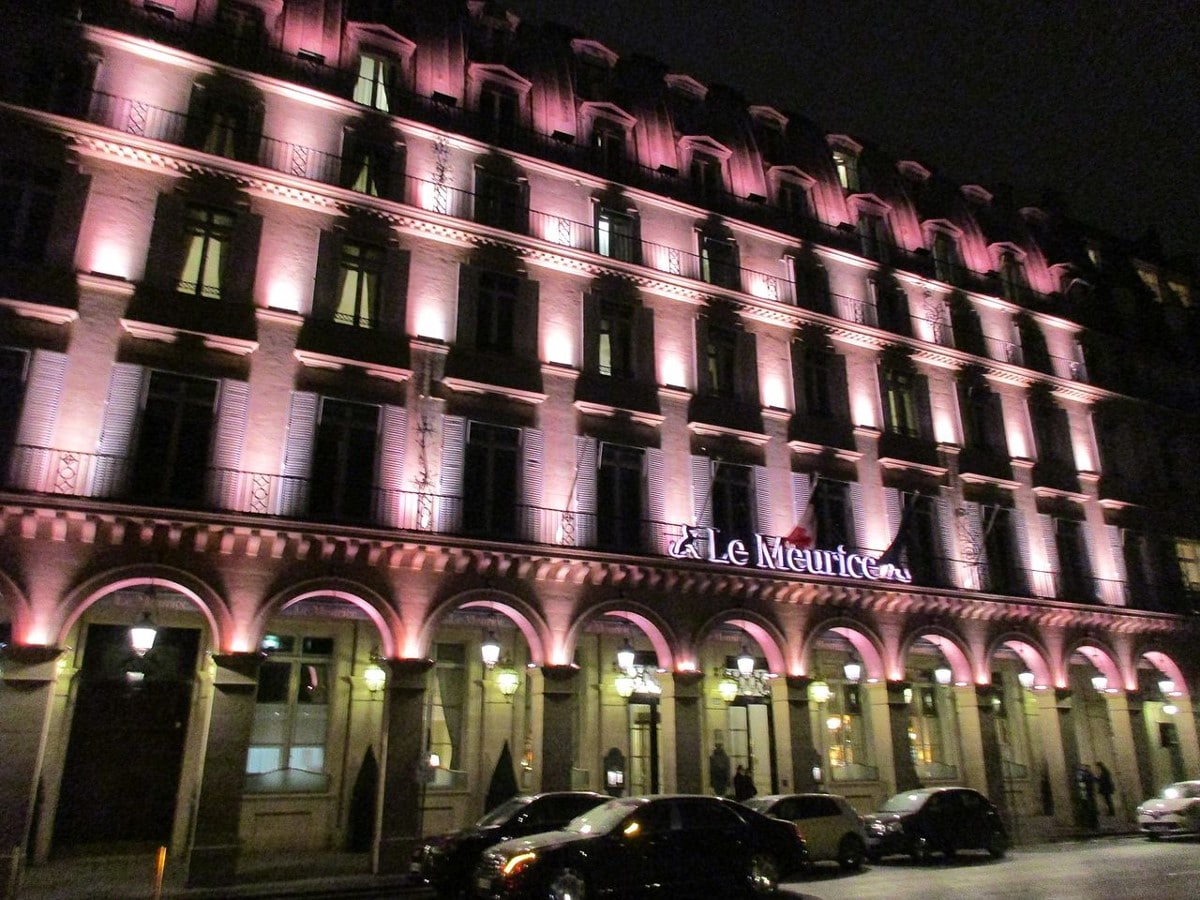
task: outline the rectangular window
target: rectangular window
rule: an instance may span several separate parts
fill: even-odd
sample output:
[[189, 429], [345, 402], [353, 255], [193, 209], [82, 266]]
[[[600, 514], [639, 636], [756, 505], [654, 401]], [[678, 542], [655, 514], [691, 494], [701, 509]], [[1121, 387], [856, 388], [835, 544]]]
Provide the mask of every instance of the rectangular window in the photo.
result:
[[821, 479], [815, 487], [812, 498], [815, 509], [817, 544], [820, 549], [835, 549], [840, 546], [845, 546], [849, 550], [854, 549], [856, 545], [851, 516], [852, 505], [848, 483], [840, 481]]
[[438, 763], [434, 776], [433, 786], [442, 787], [456, 784], [452, 773], [463, 771], [466, 767], [464, 732], [467, 680], [466, 651], [465, 645], [438, 642], [434, 647], [435, 664], [428, 694], [428, 734], [426, 750], [427, 758], [436, 756]]
[[624, 212], [620, 212], [604, 207], [600, 207], [597, 214], [596, 237], [597, 252], [606, 257], [627, 262], [636, 262], [638, 243], [636, 221], [634, 217]]
[[708, 330], [705, 360], [709, 392], [715, 396], [732, 397], [737, 393], [736, 375], [737, 371], [737, 333], [727, 328], [710, 326]]
[[1096, 588], [1092, 575], [1086, 540], [1081, 523], [1070, 519], [1054, 518], [1054, 540], [1059, 562], [1059, 598], [1080, 601], [1090, 601], [1096, 598]]
[[323, 397], [316, 431], [310, 511], [314, 516], [339, 521], [370, 521], [374, 506], [375, 482], [374, 476], [378, 439], [380, 410], [378, 406]]
[[516, 276], [485, 270], [479, 276], [476, 309], [476, 350], [490, 353], [512, 354], [514, 347], [514, 331], [515, 311], [521, 282]]
[[1000, 258], [1000, 278], [1003, 298], [1020, 303], [1026, 290], [1026, 283], [1023, 264], [1016, 254], [1010, 251], [1005, 251]]
[[932, 251], [935, 269], [935, 275], [939, 280], [949, 284], [957, 283], [960, 265], [956, 238], [952, 235], [942, 231], [933, 232]]
[[516, 179], [476, 169], [475, 222], [510, 231], [522, 232], [526, 231], [527, 215], [524, 183]]
[[195, 503], [202, 499], [208, 464], [218, 382], [153, 370], [150, 375], [145, 404], [138, 430], [131, 485], [133, 496], [149, 500], [164, 500], [179, 503]]
[[226, 260], [231, 248], [232, 231], [235, 219], [231, 213], [195, 204], [187, 206], [185, 222], [185, 252], [184, 265], [177, 283], [177, 292], [195, 296], [216, 299], [221, 299]]
[[266, 635], [262, 647], [269, 657], [260, 667], [254, 717], [246, 768], [246, 791], [252, 793], [277, 792], [320, 792], [329, 789], [329, 776], [325, 768], [334, 643], [332, 638], [283, 635]]
[[916, 492], [903, 494], [901, 526], [906, 532], [898, 537], [902, 542], [902, 558], [912, 574], [915, 583], [927, 586], [937, 586], [943, 583], [943, 561], [940, 550], [939, 526], [937, 504], [934, 497]]
[[691, 182], [698, 195], [704, 200], [716, 200], [724, 190], [722, 163], [718, 158], [701, 152], [695, 152], [692, 157], [690, 167]]
[[711, 486], [712, 523], [725, 539], [739, 538], [746, 542], [747, 548], [751, 547], [755, 530], [754, 480], [752, 467], [731, 463], [717, 462]]
[[893, 433], [913, 437], [921, 437], [921, 432], [916, 377], [908, 372], [895, 369], [885, 369], [883, 373], [884, 387], [884, 414], [886, 430]]
[[641, 546], [645, 453], [643, 449], [606, 443], [601, 446], [597, 484], [597, 532], [599, 545], [604, 548], [635, 551]]
[[983, 565], [982, 589], [991, 593], [1019, 596], [1025, 593], [1025, 579], [1021, 560], [1016, 543], [1014, 518], [1011, 509], [992, 505], [982, 505], [980, 509], [980, 526], [982, 530], [982, 552], [980, 561]]
[[837, 375], [832, 354], [814, 347], [804, 348], [803, 373], [803, 392], [804, 410], [808, 415], [823, 418], [831, 418], [843, 412], [837, 409], [834, 379]]
[[470, 499], [463, 507], [463, 527], [467, 532], [495, 537], [516, 537], [518, 524], [520, 431], [514, 428], [470, 422], [465, 455], [463, 497]]
[[795, 222], [808, 220], [813, 218], [811, 201], [808, 189], [803, 185], [789, 181], [780, 181], [778, 189], [777, 202], [788, 221]]
[[1181, 579], [1186, 590], [1192, 593], [1200, 593], [1200, 541], [1191, 539], [1177, 538], [1175, 542], [1176, 559], [1178, 563]]
[[396, 67], [394, 62], [384, 57], [371, 54], [363, 54], [360, 58], [358, 75], [353, 98], [355, 102], [385, 112], [391, 112], [393, 101], [392, 95], [396, 77]]
[[59, 173], [50, 168], [24, 164], [14, 160], [5, 160], [0, 166], [0, 258], [28, 263], [37, 263], [43, 260], [52, 222], [59, 182]]
[[633, 354], [634, 338], [634, 309], [628, 305], [611, 302], [603, 302], [601, 307], [598, 338], [599, 342], [599, 371], [601, 375], [622, 378], [634, 378]]
[[626, 153], [626, 134], [624, 129], [610, 122], [600, 120], [595, 123], [591, 138], [592, 152], [601, 173], [612, 174], [620, 172], [625, 165]]
[[385, 144], [364, 138], [353, 132], [348, 131], [344, 143], [341, 174], [342, 186], [365, 195], [377, 197], [390, 197], [392, 160], [393, 149]]
[[888, 259], [891, 240], [886, 220], [883, 216], [871, 213], [863, 212], [858, 216], [857, 230], [859, 235], [862, 255], [870, 259], [885, 263]]
[[740, 283], [736, 243], [731, 240], [705, 235], [701, 237], [701, 279], [707, 283], [738, 290]]
[[844, 191], [855, 192], [859, 190], [858, 161], [855, 156], [844, 151], [833, 151], [833, 158], [834, 165], [838, 180]]
[[355, 242], [348, 241], [343, 244], [341, 253], [337, 307], [335, 313], [335, 322], [365, 328], [373, 328], [379, 322], [380, 284], [386, 252], [381, 248]]
[[513, 92], [494, 85], [485, 85], [481, 90], [479, 104], [479, 116], [484, 138], [494, 143], [510, 145], [514, 142], [519, 124], [518, 97]]
[[0, 480], [8, 475], [7, 462], [13, 450], [16, 441], [25, 392], [25, 374], [29, 356], [25, 351], [8, 348], [0, 348]]

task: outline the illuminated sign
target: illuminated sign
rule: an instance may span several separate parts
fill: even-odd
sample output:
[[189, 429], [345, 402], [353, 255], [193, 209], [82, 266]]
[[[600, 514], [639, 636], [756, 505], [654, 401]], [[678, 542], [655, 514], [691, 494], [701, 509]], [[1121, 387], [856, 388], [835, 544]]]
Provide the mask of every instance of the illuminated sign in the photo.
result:
[[755, 534], [752, 548], [748, 548], [744, 539], [733, 538], [721, 543], [718, 539], [718, 530], [711, 526], [681, 526], [681, 535], [670, 543], [667, 553], [675, 559], [691, 559], [720, 564], [788, 572], [865, 580], [895, 581], [907, 584], [913, 580], [909, 569], [854, 552], [847, 552], [843, 545], [831, 550], [796, 547], [780, 537]]

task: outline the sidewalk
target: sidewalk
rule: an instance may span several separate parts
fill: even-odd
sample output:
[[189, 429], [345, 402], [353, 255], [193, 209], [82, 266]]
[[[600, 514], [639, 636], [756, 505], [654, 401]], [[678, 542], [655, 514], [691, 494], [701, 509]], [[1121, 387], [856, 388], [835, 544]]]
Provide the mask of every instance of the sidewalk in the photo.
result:
[[[293, 855], [284, 854], [244, 858], [239, 864], [237, 885], [219, 888], [187, 888], [182, 867], [167, 866], [161, 897], [185, 900], [221, 900], [239, 898], [250, 900], [301, 896], [315, 900], [381, 896], [422, 898], [433, 896], [428, 890], [412, 886], [405, 875], [374, 875], [369, 872], [366, 854], [332, 853]], [[141, 900], [153, 896], [155, 858], [150, 854], [132, 856], [77, 858], [56, 861], [26, 869], [17, 898], [21, 900]]]

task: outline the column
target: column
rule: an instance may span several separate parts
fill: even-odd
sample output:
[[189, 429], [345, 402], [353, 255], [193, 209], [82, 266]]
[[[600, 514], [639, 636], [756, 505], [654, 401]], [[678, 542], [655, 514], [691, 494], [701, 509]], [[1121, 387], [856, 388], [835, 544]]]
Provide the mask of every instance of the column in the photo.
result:
[[682, 793], [711, 793], [712, 789], [708, 775], [701, 763], [701, 749], [703, 745], [701, 727], [702, 695], [701, 685], [703, 677], [701, 672], [677, 672], [673, 674], [674, 690], [674, 732], [675, 790]]
[[[865, 699], [864, 719], [869, 717], [870, 725], [870, 732], [873, 748], [873, 761], [878, 770], [878, 779], [883, 786], [885, 798], [898, 791], [892, 732], [889, 686], [880, 682], [864, 684], [860, 690]], [[905, 755], [909, 757], [909, 765], [911, 769], [911, 753], [906, 751]]]
[[259, 668], [263, 657], [258, 652], [214, 655], [215, 672], [207, 741], [187, 873], [187, 885], [206, 887], [230, 885], [235, 881], [239, 849], [239, 823], [247, 757], [254, 717]]
[[385, 723], [379, 803], [381, 814], [373, 870], [376, 874], [392, 874], [407, 871], [412, 853], [421, 835], [424, 793], [428, 769], [425, 757], [425, 698], [427, 674], [434, 664], [430, 659], [393, 659], [386, 662], [389, 672], [384, 713]]
[[959, 739], [960, 758], [959, 763], [961, 783], [987, 793], [987, 780], [985, 764], [985, 753], [981, 728], [981, 712], [979, 698], [976, 685], [958, 685], [951, 688]]
[[985, 792], [1005, 815], [1008, 811], [1009, 800], [997, 726], [995, 719], [996, 712], [992, 700], [999, 687], [979, 685], [976, 689], [977, 714], [979, 719], [980, 739], [986, 788]]
[[1055, 802], [1055, 819], [1062, 825], [1079, 825], [1081, 811], [1075, 777], [1079, 762], [1078, 742], [1075, 733], [1073, 698], [1070, 689], [1055, 689], [1053, 693], [1044, 694], [1049, 703], [1041, 707], [1047, 712], [1044, 734], [1048, 755], [1053, 748], [1055, 758], [1048, 760], [1053, 797]]
[[1156, 791], [1155, 779], [1145, 715], [1145, 698], [1139, 694], [1131, 693], [1126, 694], [1127, 710], [1137, 782], [1139, 788], [1138, 799], [1148, 797]]
[[1197, 737], [1196, 720], [1193, 710], [1194, 703], [1187, 695], [1171, 700], [1179, 710], [1175, 716], [1176, 728], [1185, 772], [1195, 772], [1200, 771], [1200, 745]]
[[[1113, 777], [1118, 793], [1114, 806], [1120, 819], [1129, 820], [1133, 818], [1132, 810], [1145, 796], [1138, 769], [1137, 756], [1130, 714], [1130, 700], [1124, 692], [1114, 694], [1106, 694], [1105, 699], [1109, 724], [1112, 730], [1112, 745], [1114, 754]], [[1102, 798], [1097, 797], [1102, 817], [1106, 811]]]
[[891, 752], [895, 773], [896, 793], [922, 787], [913, 761], [911, 743], [909, 736], [911, 695], [906, 696], [906, 691], [911, 691], [911, 685], [907, 682], [894, 681], [886, 683], [888, 713], [891, 741]]
[[[829, 787], [832, 775], [816, 745], [816, 737], [813, 733], [809, 702], [808, 689], [812, 679], [804, 676], [786, 676], [786, 685], [789, 729], [788, 738], [791, 749], [793, 790], [797, 792], [809, 792], [819, 790], [822, 784]], [[820, 773], [821, 781], [817, 780], [814, 769]], [[819, 727], [825, 727], [822, 721]]]
[[542, 689], [542, 791], [571, 790], [571, 776], [574, 760], [575, 679], [578, 675], [578, 670], [570, 666], [544, 666]]
[[37, 788], [42, 748], [48, 724], [48, 713], [56, 672], [56, 660], [62, 651], [58, 648], [14, 645], [5, 648], [0, 658], [0, 756], [3, 762], [0, 766], [0, 898], [16, 897], [24, 862], [32, 811]]

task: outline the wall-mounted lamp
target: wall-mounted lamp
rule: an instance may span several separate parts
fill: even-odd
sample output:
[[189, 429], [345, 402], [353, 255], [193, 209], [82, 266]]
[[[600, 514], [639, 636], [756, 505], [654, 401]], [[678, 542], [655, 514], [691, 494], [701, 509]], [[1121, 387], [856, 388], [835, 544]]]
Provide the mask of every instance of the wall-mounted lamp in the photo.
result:
[[934, 669], [934, 677], [937, 684], [942, 686], [946, 686], [950, 684], [953, 676], [952, 670], [947, 666], [941, 666]]
[[911, 704], [913, 697], [913, 691], [911, 687], [905, 687], [903, 690], [903, 700], [905, 704]]
[[1164, 715], [1173, 716], [1178, 713], [1178, 706], [1173, 703], [1165, 703], [1162, 708]]
[[755, 667], [755, 658], [750, 653], [746, 646], [743, 644], [736, 662], [738, 673], [744, 677], [753, 674]]
[[853, 655], [843, 666], [843, 673], [847, 681], [854, 683], [859, 682], [862, 674], [862, 665]]
[[737, 681], [730, 677], [725, 677], [720, 680], [717, 685], [717, 692], [721, 699], [727, 703], [731, 703], [738, 697], [739, 691], [739, 686]]
[[1091, 678], [1091, 684], [1096, 691], [1102, 693], [1107, 691], [1108, 683], [1107, 677], [1102, 674], [1098, 674]]
[[372, 659], [369, 665], [365, 667], [362, 673], [362, 677], [364, 684], [369, 692], [373, 694], [377, 693], [385, 687], [387, 678], [386, 671], [379, 664], [376, 657], [372, 654]]
[[1029, 690], [1034, 687], [1036, 680], [1035, 674], [1031, 671], [1027, 670], [1023, 670], [1018, 675], [1018, 681], [1022, 688]]
[[820, 704], [828, 702], [832, 696], [832, 691], [827, 682], [818, 680], [811, 683], [808, 688], [809, 698], [811, 701]]
[[616, 658], [618, 667], [622, 672], [627, 672], [633, 668], [635, 664], [635, 651], [628, 637], [626, 637], [617, 652]]
[[843, 723], [842, 717], [838, 715], [833, 715], [826, 718], [826, 728], [831, 732], [835, 732], [842, 727]]
[[506, 662], [496, 673], [495, 679], [497, 687], [504, 697], [512, 697], [516, 692], [520, 684], [520, 676], [512, 666]]
[[1163, 679], [1158, 682], [1158, 688], [1163, 695], [1169, 697], [1174, 697], [1179, 695], [1179, 693], [1176, 689], [1175, 682], [1171, 679]]
[[485, 667], [489, 670], [495, 667], [499, 660], [501, 649], [494, 630], [489, 629], [480, 649], [482, 661]]
[[157, 630], [153, 623], [149, 612], [144, 612], [141, 620], [129, 629], [131, 647], [138, 657], [144, 657], [153, 647], [156, 640]]

